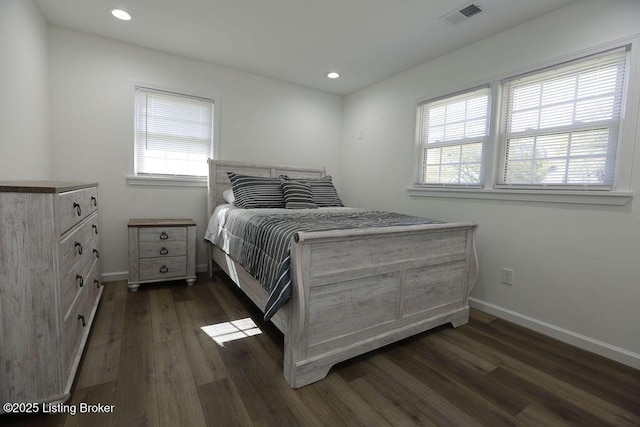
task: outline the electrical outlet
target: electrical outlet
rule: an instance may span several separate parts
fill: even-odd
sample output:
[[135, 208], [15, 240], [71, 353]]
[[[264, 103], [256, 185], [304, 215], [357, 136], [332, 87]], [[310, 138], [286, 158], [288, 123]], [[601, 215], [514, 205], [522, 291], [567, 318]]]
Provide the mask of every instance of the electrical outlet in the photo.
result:
[[513, 286], [514, 284], [514, 271], [513, 269], [503, 268], [502, 273], [502, 283], [508, 285]]

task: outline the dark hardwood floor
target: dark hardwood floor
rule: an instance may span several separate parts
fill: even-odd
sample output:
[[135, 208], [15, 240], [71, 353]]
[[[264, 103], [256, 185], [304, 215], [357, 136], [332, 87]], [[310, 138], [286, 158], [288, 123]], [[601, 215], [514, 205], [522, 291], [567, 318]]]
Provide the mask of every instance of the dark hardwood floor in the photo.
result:
[[[34, 426], [222, 426], [239, 425], [294, 426], [318, 425], [411, 426], [488, 426], [517, 425], [540, 426], [572, 425], [587, 426], [640, 426], [640, 372], [474, 310], [469, 324], [456, 329], [446, 325], [335, 366], [326, 379], [295, 391], [288, 387], [282, 375], [283, 336], [272, 324], [263, 322], [259, 310], [222, 275], [209, 279], [202, 275], [191, 289], [182, 282], [142, 287], [138, 293], [129, 293], [125, 282], [107, 283], [69, 404], [91, 403], [113, 406], [113, 413], [58, 414], [30, 416], [0, 415], [0, 424]], [[242, 338], [218, 344], [210, 335], [231, 338], [223, 328], [237, 328]], [[261, 333], [238, 322], [227, 323], [252, 318]]]

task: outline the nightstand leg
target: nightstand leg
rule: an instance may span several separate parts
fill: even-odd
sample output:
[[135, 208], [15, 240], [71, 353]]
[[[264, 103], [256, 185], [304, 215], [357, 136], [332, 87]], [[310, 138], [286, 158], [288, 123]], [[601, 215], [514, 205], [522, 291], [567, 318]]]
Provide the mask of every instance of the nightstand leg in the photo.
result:
[[195, 282], [196, 279], [187, 279], [186, 281], [188, 286], [192, 286]]
[[131, 292], [137, 292], [140, 285], [138, 284], [128, 284], [128, 286]]

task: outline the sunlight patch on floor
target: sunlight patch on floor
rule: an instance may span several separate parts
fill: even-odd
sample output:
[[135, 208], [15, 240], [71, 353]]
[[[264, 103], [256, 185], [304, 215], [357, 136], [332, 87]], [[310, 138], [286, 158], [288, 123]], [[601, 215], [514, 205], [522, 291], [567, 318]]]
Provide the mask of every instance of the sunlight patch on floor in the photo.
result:
[[210, 325], [201, 327], [201, 330], [214, 340], [218, 344], [223, 347], [225, 342], [241, 339], [248, 337], [257, 335], [262, 333], [255, 323], [250, 317], [238, 320]]

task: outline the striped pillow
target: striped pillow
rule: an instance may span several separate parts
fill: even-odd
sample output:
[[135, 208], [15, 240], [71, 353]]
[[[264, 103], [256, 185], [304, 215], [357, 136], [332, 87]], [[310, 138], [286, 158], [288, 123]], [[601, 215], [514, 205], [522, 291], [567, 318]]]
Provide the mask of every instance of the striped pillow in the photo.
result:
[[285, 203], [285, 207], [288, 209], [311, 209], [318, 208], [314, 201], [311, 186], [308, 182], [289, 180], [285, 178], [281, 177], [281, 184], [284, 195]]
[[284, 196], [279, 179], [244, 175], [231, 172], [227, 172], [235, 198], [235, 206], [248, 209], [263, 208], [285, 208], [285, 203]]
[[326, 176], [319, 179], [311, 179], [307, 180], [310, 184], [315, 204], [319, 207], [340, 207], [344, 206], [332, 182], [332, 176]]

